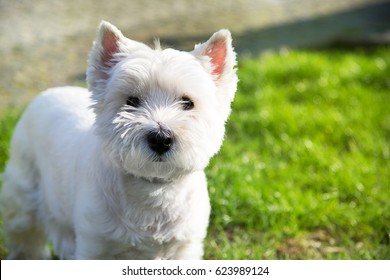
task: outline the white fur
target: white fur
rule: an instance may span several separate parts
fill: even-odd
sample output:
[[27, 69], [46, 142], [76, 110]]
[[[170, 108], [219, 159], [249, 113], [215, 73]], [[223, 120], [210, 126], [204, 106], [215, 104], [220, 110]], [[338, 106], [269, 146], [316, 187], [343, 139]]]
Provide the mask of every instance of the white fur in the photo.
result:
[[[90, 90], [74, 87], [52, 88], [36, 97], [24, 113], [15, 130], [11, 146], [11, 155], [4, 174], [1, 201], [6, 243], [9, 250], [9, 258], [40, 259], [50, 257], [46, 244], [46, 238], [53, 244], [54, 251], [63, 259], [200, 259], [203, 254], [203, 240], [206, 235], [210, 207], [204, 170], [212, 156], [219, 150], [223, 140], [225, 122], [230, 112], [230, 105], [236, 89], [235, 58], [229, 31], [223, 30], [213, 35], [208, 42], [195, 47], [193, 52], [182, 52], [171, 49], [152, 49], [145, 45], [125, 38], [117, 28], [103, 21], [90, 56], [87, 77]], [[148, 146], [145, 135], [161, 126], [173, 132], [174, 141], [171, 149], [156, 160], [156, 155]], [[128, 96], [138, 96], [142, 104], [135, 109], [125, 104]], [[184, 111], [181, 99], [184, 95], [194, 102], [194, 109]], [[216, 54], [223, 54], [223, 61]], [[217, 73], [213, 69], [224, 69]]]

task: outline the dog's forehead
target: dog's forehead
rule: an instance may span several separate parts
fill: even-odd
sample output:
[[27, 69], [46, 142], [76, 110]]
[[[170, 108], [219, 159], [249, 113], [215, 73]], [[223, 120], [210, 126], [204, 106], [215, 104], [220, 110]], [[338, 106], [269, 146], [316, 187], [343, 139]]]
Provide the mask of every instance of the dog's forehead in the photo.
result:
[[151, 71], [158, 69], [162, 67], [180, 67], [180, 69], [185, 68], [192, 68], [194, 72], [195, 70], [201, 66], [198, 60], [192, 54], [188, 52], [171, 49], [139, 49], [141, 50], [132, 51], [122, 55], [118, 57], [120, 68], [142, 68], [147, 69]]
[[195, 91], [208, 91], [215, 87], [211, 76], [205, 69], [197, 58], [190, 53], [171, 49], [166, 49], [160, 52], [158, 62], [155, 63], [153, 71], [154, 76], [160, 85], [172, 85], [172, 82], [178, 88], [185, 88], [192, 89]]
[[167, 68], [171, 67], [173, 68], [177, 68], [177, 73], [181, 70], [192, 68], [192, 71], [196, 71], [196, 69], [200, 67], [199, 61], [190, 53], [169, 48], [168, 49], [158, 50], [152, 50], [154, 53], [152, 60], [152, 63], [155, 68], [160, 68], [158, 67]]
[[194, 89], [194, 91], [199, 91], [210, 90], [214, 85], [211, 77], [195, 56], [188, 52], [171, 49], [150, 49], [146, 50], [144, 49], [129, 54], [124, 61], [118, 65], [121, 69], [119, 72], [120, 79], [129, 81], [133, 80], [132, 83], [141, 83], [150, 86], [156, 85], [168, 89], [174, 88], [180, 90], [188, 88]]
[[[113, 81], [121, 80], [120, 87], [124, 89], [133, 88], [139, 89], [139, 92], [144, 93], [153, 88], [161, 90], [162, 92], [171, 93], [172, 96], [185, 93], [201, 93], [210, 94], [210, 91], [215, 91], [215, 85], [210, 74], [206, 70], [198, 59], [192, 54], [188, 52], [171, 49], [147, 49], [143, 48], [124, 54], [119, 62], [112, 70]], [[118, 88], [118, 83], [111, 85]]]

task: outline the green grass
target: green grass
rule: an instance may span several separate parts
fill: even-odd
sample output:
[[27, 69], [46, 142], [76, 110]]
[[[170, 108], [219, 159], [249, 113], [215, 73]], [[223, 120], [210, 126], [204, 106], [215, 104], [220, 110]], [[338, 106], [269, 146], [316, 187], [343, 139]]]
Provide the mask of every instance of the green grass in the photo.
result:
[[[209, 233], [205, 243], [205, 259], [390, 259], [390, 48], [379, 48], [370, 50], [336, 51], [295, 51], [264, 55], [256, 59], [241, 59], [239, 65], [240, 82], [231, 117], [228, 123], [225, 143], [221, 151], [212, 161], [207, 171], [212, 208]], [[0, 171], [7, 158], [9, 136], [17, 118], [16, 113], [8, 114], [0, 114]]]
[[239, 62], [240, 82], [227, 130], [226, 140], [220, 154], [215, 158], [207, 171], [213, 208], [210, 230], [206, 245], [206, 258], [223, 259], [390, 259], [389, 235], [390, 231], [390, 49], [383, 48], [367, 52], [361, 51], [327, 51], [305, 52], [295, 51], [266, 55], [258, 59], [244, 59]]
[[[4, 166], [8, 158], [9, 152], [9, 144], [12, 134], [15, 125], [20, 116], [20, 112], [13, 110], [9, 110], [6, 112], [0, 112], [0, 184], [1, 182], [1, 174], [4, 168]], [[0, 259], [4, 259], [6, 255], [6, 250], [3, 245], [3, 238], [2, 233], [0, 236]], [[0, 218], [0, 234], [2, 231], [2, 221]]]

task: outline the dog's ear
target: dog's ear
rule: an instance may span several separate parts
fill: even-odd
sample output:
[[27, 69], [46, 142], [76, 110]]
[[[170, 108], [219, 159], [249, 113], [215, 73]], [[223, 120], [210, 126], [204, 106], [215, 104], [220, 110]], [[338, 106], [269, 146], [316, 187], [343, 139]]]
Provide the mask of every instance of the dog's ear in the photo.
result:
[[87, 80], [90, 90], [93, 91], [99, 81], [106, 80], [108, 77], [108, 71], [116, 64], [117, 60], [115, 60], [115, 54], [119, 52], [121, 45], [123, 45], [126, 39], [119, 30], [113, 25], [105, 21], [102, 21], [99, 26], [96, 40], [92, 48], [89, 58], [87, 72]]
[[111, 24], [107, 22], [103, 21], [100, 25], [97, 40], [95, 43], [96, 48], [98, 52], [98, 58], [100, 63], [104, 66], [108, 67], [112, 66], [113, 60], [113, 55], [118, 52], [119, 48], [119, 43], [124, 41], [124, 37], [120, 31], [116, 27]]
[[[206, 42], [202, 44], [196, 45], [192, 53], [196, 57], [200, 60], [205, 67], [213, 76], [216, 82], [223, 80], [232, 74], [235, 75], [236, 55], [233, 49], [232, 44], [232, 40], [230, 31], [226, 29], [222, 29], [211, 36], [211, 38]], [[204, 63], [205, 58], [207, 59], [206, 63]]]

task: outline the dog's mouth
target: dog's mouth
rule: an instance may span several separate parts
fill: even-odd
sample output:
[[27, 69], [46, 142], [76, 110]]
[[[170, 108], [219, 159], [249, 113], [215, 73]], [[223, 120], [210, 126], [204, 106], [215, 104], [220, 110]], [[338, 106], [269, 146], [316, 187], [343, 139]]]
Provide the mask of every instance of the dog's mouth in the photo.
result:
[[157, 163], [161, 163], [168, 162], [170, 158], [172, 155], [172, 153], [158, 154], [156, 153], [154, 154], [150, 157], [151, 161]]
[[162, 163], [170, 161], [170, 160], [173, 156], [175, 151], [171, 150], [167, 152], [161, 154], [161, 153], [152, 152], [149, 157], [150, 161], [157, 163]]
[[154, 162], [165, 162], [166, 160], [161, 156], [157, 155], [153, 157], [152, 160]]

